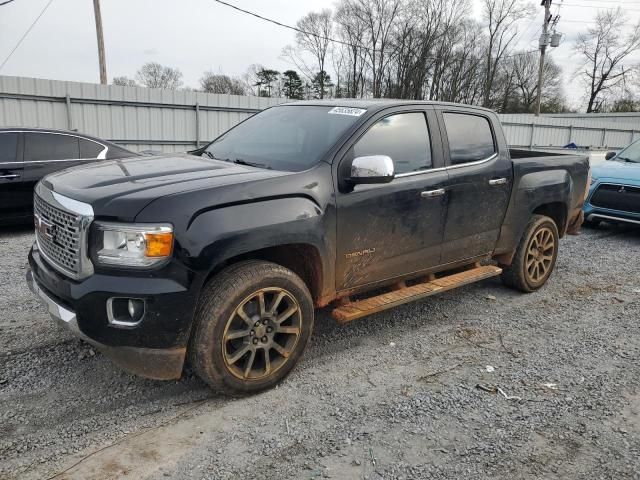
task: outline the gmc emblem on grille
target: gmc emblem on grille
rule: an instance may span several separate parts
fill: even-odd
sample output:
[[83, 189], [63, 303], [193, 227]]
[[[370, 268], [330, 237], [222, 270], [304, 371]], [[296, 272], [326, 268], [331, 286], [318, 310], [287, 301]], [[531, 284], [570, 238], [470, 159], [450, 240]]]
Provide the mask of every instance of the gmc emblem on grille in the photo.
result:
[[35, 229], [40, 235], [49, 240], [54, 240], [56, 235], [56, 226], [52, 223], [45, 220], [35, 213], [34, 218]]

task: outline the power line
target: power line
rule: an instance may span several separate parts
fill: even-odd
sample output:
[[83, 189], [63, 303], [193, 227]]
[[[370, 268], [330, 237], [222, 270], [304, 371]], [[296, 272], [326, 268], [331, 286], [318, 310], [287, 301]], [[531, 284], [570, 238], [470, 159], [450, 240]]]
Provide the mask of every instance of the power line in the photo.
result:
[[625, 5], [625, 2], [626, 1], [630, 1], [626, 5], [634, 5], [637, 4], [636, 0], [579, 0], [582, 2], [594, 3], [609, 3], [613, 4], [617, 6]]
[[15, 0], [7, 0], [5, 1], [0, 3], [0, 7], [1, 6], [5, 5], [14, 1]]
[[[351, 43], [323, 36], [310, 32], [305, 31], [296, 27], [278, 21], [241, 8], [222, 0], [213, 0], [218, 3], [224, 5], [233, 9], [279, 26], [285, 28], [307, 35], [310, 35], [325, 40], [348, 46], [360, 48], [370, 51], [374, 51], [376, 50], [365, 46]], [[525, 55], [538, 51], [536, 50], [521, 52], [502, 56], [504, 59], [521, 55]]]
[[2, 69], [27, 36], [52, 3], [54, 0], [49, 0], [48, 2], [33, 22], [25, 32], [14, 47], [9, 54], [0, 65], [0, 71]]
[[344, 41], [327, 37], [303, 30], [297, 27], [295, 27], [261, 15], [241, 8], [237, 6], [222, 0], [213, 0], [216, 2], [238, 11], [252, 16], [264, 21], [272, 23], [281, 27], [285, 28], [307, 35], [313, 36], [320, 39], [348, 46], [355, 47], [375, 52], [376, 50], [362, 45], [354, 44]]
[[529, 54], [538, 52], [538, 50], [531, 50], [529, 51], [519, 52], [507, 55], [504, 55], [503, 58], [509, 58], [523, 55], [527, 55]]
[[[562, 5], [570, 7], [583, 7], [590, 8], [611, 9], [616, 8], [620, 6], [620, 4], [614, 7], [615, 6], [603, 5], [588, 4], [580, 3], [563, 3]], [[623, 11], [640, 11], [640, 9], [630, 8], [629, 8], [625, 6]], [[586, 1], [584, 0], [578, 0], [581, 1]], [[603, 0], [599, 0], [597, 1], [601, 1]]]

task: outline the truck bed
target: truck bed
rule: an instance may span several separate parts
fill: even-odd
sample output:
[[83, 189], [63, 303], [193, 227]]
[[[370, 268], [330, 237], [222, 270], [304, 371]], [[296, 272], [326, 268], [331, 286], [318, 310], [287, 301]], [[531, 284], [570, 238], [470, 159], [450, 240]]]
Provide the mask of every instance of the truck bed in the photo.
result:
[[514, 160], [537, 157], [572, 157], [581, 156], [574, 153], [564, 153], [550, 152], [530, 150], [520, 149], [515, 149], [509, 148], [511, 159]]

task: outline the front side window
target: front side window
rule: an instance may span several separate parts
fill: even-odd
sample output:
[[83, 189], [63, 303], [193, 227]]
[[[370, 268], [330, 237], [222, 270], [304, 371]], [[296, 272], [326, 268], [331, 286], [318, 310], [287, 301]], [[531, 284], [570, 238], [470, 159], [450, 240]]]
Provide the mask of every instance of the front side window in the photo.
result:
[[0, 163], [9, 162], [16, 162], [18, 135], [17, 133], [0, 133]]
[[78, 137], [67, 135], [40, 133], [25, 133], [24, 139], [25, 143], [24, 147], [25, 151], [24, 156], [25, 161], [39, 161], [56, 160], [79, 159], [79, 146]]
[[391, 115], [380, 120], [371, 127], [364, 136], [360, 138], [353, 148], [353, 158], [364, 156], [377, 155], [385, 155], [390, 157], [393, 161], [396, 174], [415, 172], [431, 168], [432, 162], [430, 138], [425, 115], [419, 112], [410, 112]]
[[365, 111], [360, 109], [341, 109], [322, 106], [289, 105], [270, 108], [255, 115], [224, 134], [205, 148], [203, 154], [217, 159], [240, 163], [247, 163], [270, 169], [288, 171], [303, 171], [315, 165], [347, 130], [352, 126]]
[[478, 115], [455, 113], [443, 113], [446, 131], [448, 136], [451, 164], [455, 165], [487, 159], [497, 152], [490, 124], [488, 118]]

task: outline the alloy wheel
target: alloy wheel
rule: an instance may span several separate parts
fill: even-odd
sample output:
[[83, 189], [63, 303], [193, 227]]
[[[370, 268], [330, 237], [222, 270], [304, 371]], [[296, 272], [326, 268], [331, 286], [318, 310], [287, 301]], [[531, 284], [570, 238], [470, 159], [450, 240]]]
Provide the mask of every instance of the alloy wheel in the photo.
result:
[[552, 267], [555, 253], [556, 244], [554, 235], [551, 229], [547, 227], [542, 227], [536, 231], [530, 241], [527, 252], [525, 268], [528, 279], [532, 284], [537, 284], [543, 281], [550, 272]]
[[258, 290], [246, 297], [232, 313], [226, 324], [222, 341], [222, 348], [225, 365], [232, 374], [241, 380], [261, 380], [273, 374], [283, 366], [293, 352], [301, 335], [302, 321], [301, 309], [295, 297], [285, 289], [275, 287]]

